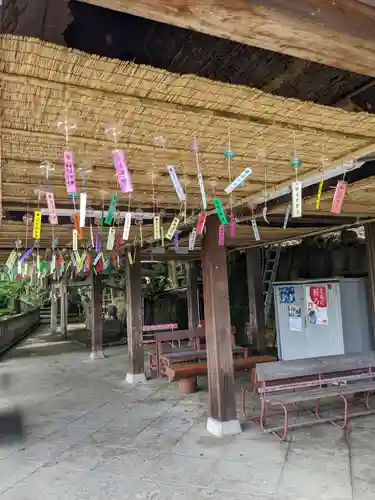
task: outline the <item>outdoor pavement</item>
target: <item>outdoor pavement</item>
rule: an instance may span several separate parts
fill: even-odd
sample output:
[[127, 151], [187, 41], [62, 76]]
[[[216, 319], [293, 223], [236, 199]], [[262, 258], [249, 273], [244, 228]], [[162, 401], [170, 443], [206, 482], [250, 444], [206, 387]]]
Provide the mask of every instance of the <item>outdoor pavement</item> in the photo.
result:
[[281, 443], [274, 436], [264, 435], [256, 424], [245, 424], [242, 435], [221, 439], [206, 434], [207, 391], [203, 390], [193, 395], [180, 395], [175, 385], [154, 379], [143, 386], [131, 387], [124, 383], [127, 357], [125, 346], [107, 349], [105, 360], [91, 361], [86, 348], [74, 341], [57, 342], [50, 338], [47, 329], [39, 331], [3, 358], [0, 372], [12, 374], [8, 401], [21, 407], [26, 414], [28, 437], [24, 444], [0, 446], [0, 500], [127, 500], [198, 500], [202, 499], [227, 500], [369, 500], [374, 498], [375, 484], [375, 416], [353, 420], [350, 433], [346, 438], [341, 431], [328, 424], [292, 432], [290, 443]]

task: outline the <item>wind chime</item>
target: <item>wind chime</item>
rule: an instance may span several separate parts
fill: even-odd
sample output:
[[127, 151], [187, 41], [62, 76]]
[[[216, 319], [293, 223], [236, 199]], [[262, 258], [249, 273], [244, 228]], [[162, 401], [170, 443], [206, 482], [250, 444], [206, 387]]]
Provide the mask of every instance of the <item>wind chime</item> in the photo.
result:
[[291, 165], [295, 172], [295, 180], [292, 184], [292, 218], [298, 218], [302, 217], [302, 183], [298, 179], [298, 172], [301, 167], [302, 163], [300, 159], [297, 154], [296, 147], [296, 142], [295, 131], [293, 137], [293, 153], [291, 161]]
[[205, 225], [207, 216], [206, 212], [207, 208], [207, 202], [205, 188], [200, 163], [199, 153], [200, 149], [199, 144], [195, 137], [194, 140], [190, 143], [189, 147], [189, 151], [195, 155], [195, 160], [197, 177], [201, 196], [202, 204], [202, 208], [198, 216], [196, 227], [196, 234], [191, 234], [190, 238], [192, 242], [195, 241], [196, 235], [202, 235], [204, 230]]
[[336, 214], [340, 214], [342, 209], [346, 192], [347, 187], [347, 183], [345, 179], [346, 178], [347, 170], [351, 169], [354, 165], [354, 161], [349, 161], [344, 164], [345, 169], [342, 180], [338, 181], [336, 186], [335, 191], [332, 202], [331, 213]]

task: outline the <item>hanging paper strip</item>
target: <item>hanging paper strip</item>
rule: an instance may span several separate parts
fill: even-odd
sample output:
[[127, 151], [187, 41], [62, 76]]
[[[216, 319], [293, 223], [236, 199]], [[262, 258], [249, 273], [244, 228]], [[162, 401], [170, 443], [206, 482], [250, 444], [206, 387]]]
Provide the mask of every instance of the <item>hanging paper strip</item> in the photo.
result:
[[80, 195], [80, 208], [79, 227], [81, 228], [85, 227], [86, 214], [87, 198], [87, 192], [81, 192]]
[[228, 194], [232, 193], [234, 189], [235, 189], [239, 186], [244, 182], [246, 178], [252, 174], [252, 170], [251, 168], [247, 168], [224, 190], [226, 194]]
[[194, 249], [197, 233], [197, 232], [195, 228], [194, 227], [189, 235], [189, 242], [188, 247], [189, 251], [193, 251]]
[[161, 242], [163, 248], [164, 246], [164, 228], [165, 227], [161, 226]]
[[122, 239], [126, 242], [129, 238], [131, 225], [131, 220], [132, 216], [131, 212], [127, 212], [125, 216], [124, 227]]
[[320, 206], [321, 197], [324, 181], [322, 178], [319, 183], [317, 195], [316, 204], [316, 210], [319, 210]]
[[218, 199], [214, 199], [213, 202], [214, 206], [216, 210], [217, 215], [222, 225], [223, 224], [224, 225], [228, 224], [228, 220], [224, 212], [224, 210], [221, 201]]
[[61, 254], [58, 259], [56, 264], [56, 268], [59, 269], [62, 267], [63, 263], [63, 258]]
[[115, 244], [115, 248], [116, 252], [119, 252], [121, 247], [121, 237], [119, 233], [116, 233]]
[[230, 215], [230, 234], [232, 238], [235, 237], [235, 217], [232, 215]]
[[33, 234], [33, 238], [36, 239], [40, 239], [41, 232], [41, 228], [42, 212], [40, 211], [35, 211], [34, 214]]
[[112, 226], [109, 230], [107, 242], [107, 246], [106, 247], [108, 251], [113, 250], [115, 242], [116, 233], [116, 229], [113, 227]]
[[37, 253], [36, 264], [37, 273], [39, 274], [40, 272], [40, 257], [39, 253]]
[[172, 222], [165, 236], [165, 238], [171, 241], [174, 235], [174, 234], [178, 227], [180, 222], [180, 219], [177, 217], [175, 217]]
[[225, 227], [224, 225], [220, 225], [219, 229], [218, 238], [218, 242], [219, 246], [224, 246], [225, 242]]
[[77, 236], [79, 240], [82, 240], [83, 236], [82, 228], [80, 226], [80, 222], [79, 218], [78, 213], [75, 212], [74, 215], [74, 221], [75, 229], [77, 232]]
[[84, 267], [86, 260], [88, 257], [88, 255], [86, 251], [80, 256], [81, 266], [81, 270]]
[[185, 194], [175, 170], [174, 166], [169, 166], [167, 167], [170, 177], [180, 202], [186, 201], [185, 200]]
[[293, 182], [292, 183], [292, 217], [295, 218], [302, 217], [302, 183], [299, 181], [295, 181]]
[[73, 231], [73, 241], [72, 245], [73, 251], [77, 251], [78, 249], [78, 232], [75, 228]]
[[93, 266], [96, 266], [99, 261], [102, 257], [103, 253], [102, 255], [102, 252], [99, 252], [95, 258], [93, 262]]
[[260, 241], [260, 236], [257, 224], [257, 221], [254, 219], [251, 220], [251, 221], [254, 237], [256, 241]]
[[53, 193], [48, 191], [47, 193], [46, 191], [46, 197], [47, 205], [49, 216], [49, 221], [51, 225], [57, 225], [58, 223], [58, 219], [56, 211], [55, 202]]
[[179, 235], [178, 231], [176, 231], [173, 238], [173, 245], [175, 250], [177, 250], [179, 247]]
[[117, 259], [116, 258], [116, 254], [117, 253], [113, 252], [111, 257], [112, 259], [112, 265], [115, 266], [116, 266]]
[[81, 259], [80, 255], [78, 251], [75, 251], [74, 254], [76, 266], [78, 272], [80, 272], [82, 265]]
[[17, 272], [18, 276], [22, 278], [22, 262], [20, 261], [18, 261], [17, 268]]
[[52, 255], [51, 266], [51, 272], [54, 272], [56, 267], [56, 255], [54, 254]]
[[111, 225], [115, 214], [116, 209], [117, 195], [115, 194], [113, 194], [110, 202], [107, 215], [105, 221], [107, 225]]
[[119, 150], [113, 151], [113, 156], [114, 166], [116, 170], [116, 177], [122, 193], [129, 193], [133, 192], [133, 188], [131, 180], [130, 174], [126, 165], [125, 157], [123, 151]]
[[285, 215], [283, 225], [283, 227], [284, 231], [287, 227], [288, 222], [290, 215], [291, 209], [291, 205], [288, 205]]
[[71, 151], [65, 151], [64, 154], [65, 181], [68, 195], [69, 194], [76, 194], [76, 188], [74, 168], [73, 159], [73, 155]]
[[96, 267], [96, 271], [97, 273], [101, 273], [102, 272], [104, 268], [104, 264], [103, 259], [100, 259], [97, 264]]
[[199, 171], [197, 175], [199, 185], [201, 194], [202, 202], [202, 206], [203, 210], [205, 210], [207, 209], [207, 205], [205, 189], [203, 180], [202, 173]]
[[208, 215], [204, 212], [201, 212], [198, 216], [197, 224], [196, 229], [197, 234], [203, 234], [203, 232], [207, 216]]
[[343, 181], [338, 181], [335, 191], [332, 203], [331, 212], [332, 213], [336, 214], [340, 214], [344, 201], [347, 186], [347, 182]]
[[100, 233], [97, 233], [96, 237], [95, 248], [96, 252], [99, 252], [101, 249], [101, 242]]
[[[132, 264], [133, 266], [134, 260], [134, 259], [129, 249], [127, 252], [127, 254], [128, 260], [131, 266]], [[135, 257], [135, 254], [134, 255]]]
[[85, 262], [85, 267], [88, 273], [90, 271], [91, 265], [91, 256], [89, 255], [88, 254]]
[[161, 236], [160, 225], [160, 216], [154, 216], [153, 221], [154, 239], [155, 240], [159, 240]]
[[23, 263], [21, 262], [23, 262], [29, 257], [32, 252], [32, 250], [34, 249], [30, 248], [20, 257], [19, 262]]
[[13, 250], [8, 257], [8, 258], [6, 262], [6, 267], [9, 269], [13, 267], [15, 262], [17, 258], [17, 252], [14, 250]]

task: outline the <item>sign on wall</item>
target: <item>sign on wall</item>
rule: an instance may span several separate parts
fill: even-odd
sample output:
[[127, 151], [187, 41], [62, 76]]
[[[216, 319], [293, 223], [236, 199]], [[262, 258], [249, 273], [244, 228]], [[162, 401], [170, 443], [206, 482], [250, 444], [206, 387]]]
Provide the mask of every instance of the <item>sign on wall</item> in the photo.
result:
[[306, 299], [308, 316], [308, 320], [310, 324], [322, 325], [328, 325], [328, 314], [327, 291], [327, 286], [323, 285], [317, 286], [308, 286], [306, 289]]

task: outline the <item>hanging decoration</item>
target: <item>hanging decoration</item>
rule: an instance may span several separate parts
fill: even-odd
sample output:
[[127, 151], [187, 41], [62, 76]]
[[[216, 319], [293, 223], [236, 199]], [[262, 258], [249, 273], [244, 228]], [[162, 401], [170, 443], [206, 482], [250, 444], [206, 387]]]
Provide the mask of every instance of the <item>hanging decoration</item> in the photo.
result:
[[189, 251], [193, 251], [194, 249], [196, 240], [197, 232], [195, 228], [193, 228], [189, 235], [189, 239], [188, 248]]
[[196, 233], [202, 236], [207, 216], [206, 212], [201, 212], [198, 216], [196, 228]]
[[122, 239], [125, 241], [129, 240], [130, 231], [131, 225], [131, 221], [132, 215], [130, 211], [128, 211], [125, 216], [124, 225], [124, 227]]
[[206, 195], [203, 178], [200, 165], [199, 156], [199, 151], [200, 149], [199, 144], [196, 138], [194, 138], [194, 139], [190, 145], [189, 148], [190, 151], [195, 154], [196, 165], [197, 177], [199, 185], [202, 201], [202, 208], [204, 212], [207, 208], [207, 202]]
[[292, 184], [292, 217], [297, 218], [302, 217], [302, 183], [298, 179], [298, 171], [301, 167], [302, 163], [296, 152], [296, 137], [294, 131], [293, 136], [293, 152], [291, 162], [292, 169], [293, 167], [295, 171], [295, 180]]
[[174, 166], [170, 165], [167, 168], [169, 174], [173, 185], [175, 189], [178, 198], [181, 203], [185, 201], [185, 194], [180, 181], [176, 173], [175, 168]]
[[93, 171], [85, 162], [79, 167], [79, 172], [82, 179], [82, 186], [80, 196], [80, 203], [79, 226], [80, 228], [84, 228], [86, 223], [87, 203], [87, 197], [86, 184], [88, 175]]
[[284, 231], [287, 227], [291, 211], [291, 206], [290, 203], [287, 207], [285, 214], [283, 225], [283, 226]]
[[64, 134], [65, 140], [65, 150], [63, 155], [64, 159], [65, 183], [68, 195], [76, 195], [76, 187], [74, 166], [73, 157], [73, 153], [70, 148], [69, 141], [71, 135], [73, 134], [77, 127], [76, 124], [68, 119], [66, 114], [65, 117], [60, 121], [58, 121], [57, 126], [59, 132]]
[[320, 174], [320, 181], [318, 187], [317, 197], [316, 202], [316, 210], [319, 210], [320, 206], [321, 196], [323, 188], [324, 182], [324, 177], [325, 163], [326, 159], [324, 155], [324, 150], [322, 145], [322, 150], [321, 165], [319, 170]]
[[[344, 201], [345, 196], [347, 187], [347, 182], [343, 179], [337, 183], [332, 203], [331, 209], [331, 213], [338, 214], [342, 213], [341, 212]], [[345, 179], [345, 174], [344, 177]]]
[[243, 184], [247, 177], [249, 177], [252, 173], [252, 168], [248, 167], [232, 182], [231, 182], [229, 186], [224, 190], [226, 194], [230, 194], [238, 187], [242, 184]]
[[161, 236], [160, 223], [160, 217], [159, 215], [155, 215], [153, 219], [153, 226], [154, 236], [153, 234], [154, 240], [160, 240]]
[[113, 126], [106, 129], [105, 132], [108, 138], [112, 139], [114, 147], [112, 153], [113, 161], [116, 173], [116, 178], [119, 185], [122, 193], [133, 193], [133, 187], [130, 173], [127, 166], [123, 150], [118, 148], [118, 140], [121, 135], [121, 131], [117, 126]]
[[252, 228], [255, 240], [258, 241], [260, 241], [260, 236], [256, 219], [254, 217], [251, 221]]
[[105, 219], [105, 223], [108, 225], [111, 225], [113, 221], [116, 210], [117, 196], [116, 194], [113, 194], [111, 198], [108, 210], [107, 215]]
[[174, 217], [174, 218], [165, 236], [165, 238], [171, 241], [172, 241], [174, 235], [180, 223], [180, 221], [179, 217]]
[[108, 235], [107, 243], [107, 247], [106, 247], [109, 251], [113, 250], [115, 244], [116, 232], [116, 228], [114, 227], [110, 227]]
[[230, 234], [233, 239], [235, 236], [235, 225], [236, 223], [235, 218], [232, 213], [232, 215], [230, 215], [230, 222], [229, 220], [230, 226]]
[[228, 220], [224, 212], [224, 210], [221, 202], [219, 198], [213, 200], [213, 204], [215, 208], [217, 215], [222, 225], [224, 225], [228, 224]]
[[34, 212], [33, 235], [33, 237], [35, 240], [39, 240], [41, 235], [41, 230], [42, 212], [39, 210], [38, 210]]
[[267, 204], [268, 195], [267, 190], [267, 165], [265, 166], [264, 183], [264, 206], [262, 212], [263, 219], [264, 219], [267, 224], [269, 224], [268, 218], [267, 217], [267, 213], [268, 209]]
[[218, 245], [220, 246], [224, 246], [225, 242], [225, 227], [222, 223], [219, 227], [218, 241]]
[[40, 166], [40, 168], [43, 172], [44, 182], [48, 190], [44, 193], [46, 198], [47, 206], [49, 217], [49, 223], [52, 225], [58, 225], [58, 220], [55, 203], [54, 196], [49, 180], [50, 173], [53, 173], [55, 170], [55, 168], [50, 161], [44, 161]]
[[140, 246], [142, 249], [143, 245], [143, 211], [141, 207], [138, 207], [136, 211], [136, 216], [134, 221], [137, 226], [139, 226], [139, 236]]
[[173, 246], [175, 250], [178, 250], [179, 246], [179, 231], [175, 231], [173, 238]]

